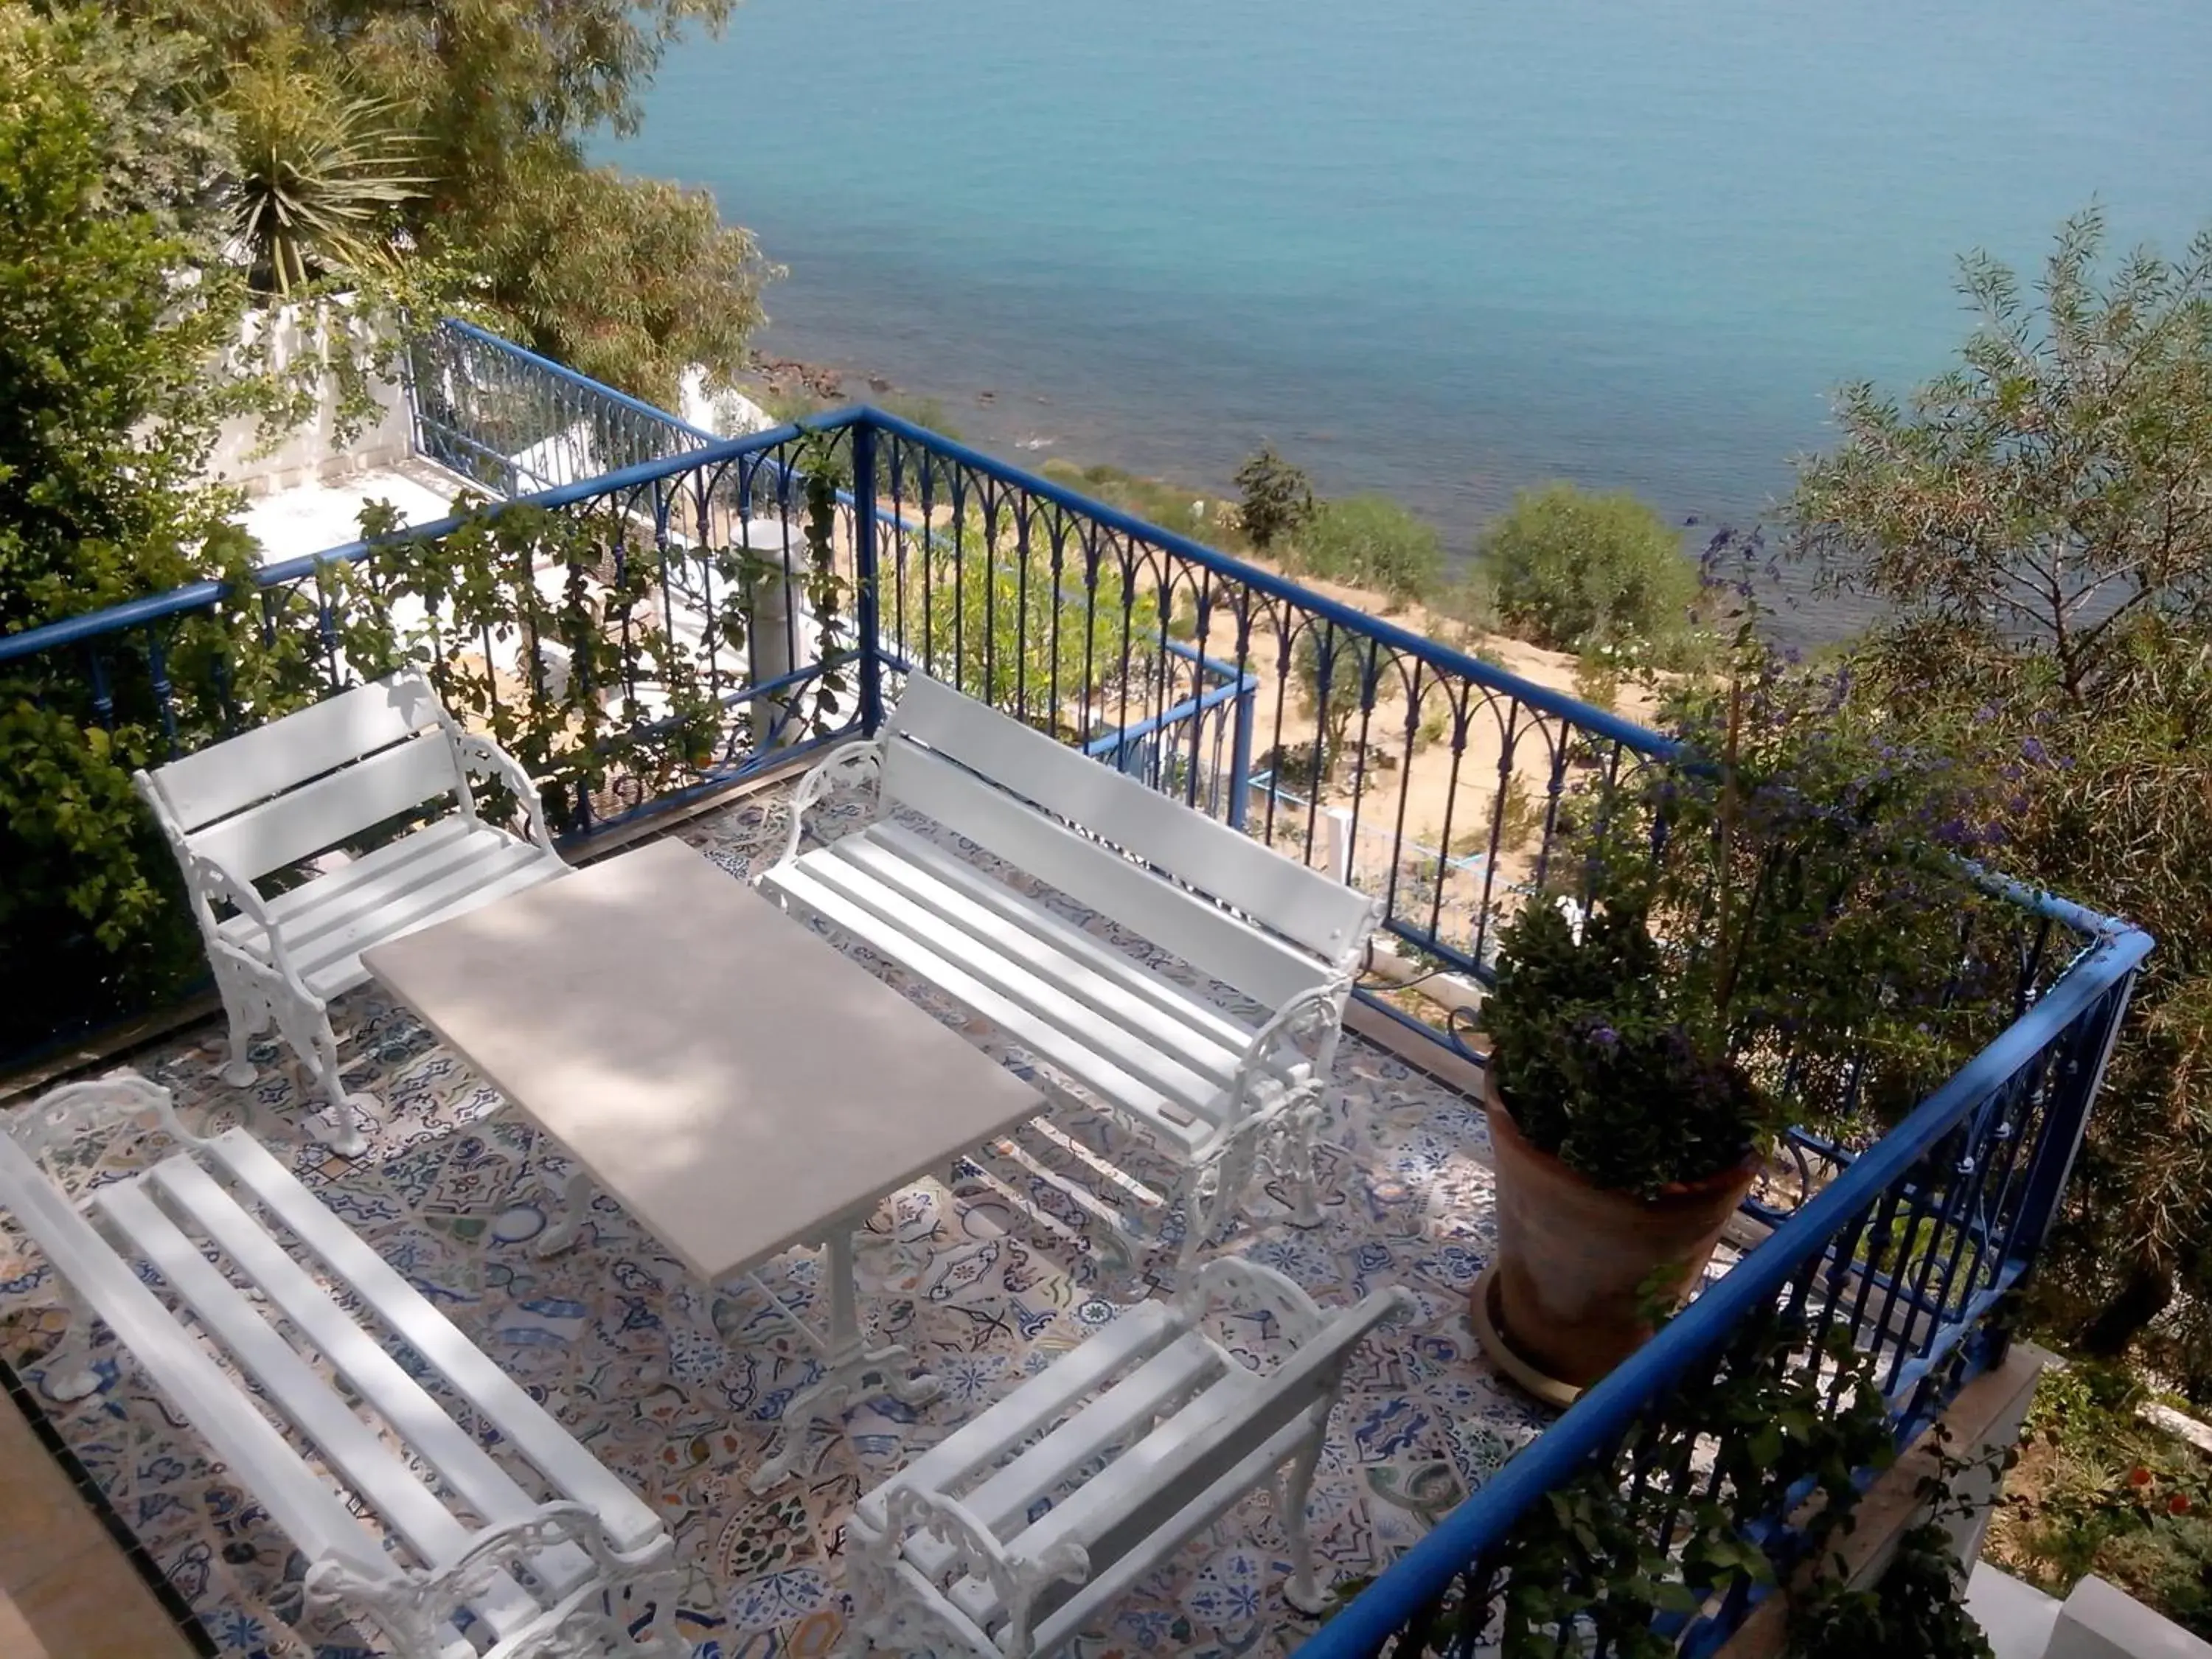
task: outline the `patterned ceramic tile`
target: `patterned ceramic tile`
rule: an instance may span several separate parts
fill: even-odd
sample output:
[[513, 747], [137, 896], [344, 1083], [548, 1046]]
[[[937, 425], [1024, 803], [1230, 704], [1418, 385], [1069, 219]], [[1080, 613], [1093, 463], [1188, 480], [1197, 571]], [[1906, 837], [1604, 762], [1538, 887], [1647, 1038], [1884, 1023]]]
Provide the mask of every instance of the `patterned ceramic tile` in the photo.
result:
[[[671, 1521], [685, 1580], [680, 1626], [701, 1659], [834, 1653], [842, 1627], [843, 1520], [859, 1495], [1170, 1278], [1176, 1230], [1160, 1224], [1174, 1171], [1144, 1140], [1099, 1114], [1060, 1111], [884, 1201], [859, 1249], [862, 1315], [881, 1338], [908, 1343], [944, 1384], [927, 1407], [865, 1401], [839, 1433], [815, 1431], [795, 1480], [757, 1498], [744, 1478], [776, 1444], [780, 1413], [815, 1369], [786, 1311], [818, 1317], [819, 1263], [794, 1251], [744, 1283], [702, 1287], [604, 1196], [574, 1249], [543, 1261], [531, 1253], [566, 1164], [458, 1058], [370, 987], [339, 1005], [351, 1080], [386, 1102], [367, 1156], [337, 1160], [298, 1134], [299, 1086], [273, 1046], [256, 1049], [263, 1077], [246, 1092], [220, 1084], [221, 1026], [198, 1028], [131, 1061], [174, 1089], [187, 1121], [212, 1127], [246, 1121], [356, 1230]], [[1301, 1231], [1275, 1214], [1221, 1244], [1282, 1270], [1330, 1304], [1395, 1283], [1418, 1297], [1416, 1319], [1381, 1331], [1353, 1364], [1312, 1497], [1318, 1558], [1336, 1575], [1376, 1571], [1542, 1429], [1548, 1414], [1497, 1380], [1476, 1356], [1464, 1301], [1494, 1239], [1480, 1111], [1386, 1053], [1347, 1037], [1339, 1057], [1320, 1225]], [[250, 1497], [112, 1347], [99, 1350], [100, 1393], [52, 1412], [57, 1426], [230, 1659], [282, 1651], [336, 1659], [374, 1652], [353, 1630], [323, 1624], [297, 1636], [303, 1564]], [[1293, 1648], [1310, 1626], [1281, 1601], [1287, 1540], [1263, 1492], [1188, 1545], [1074, 1647], [1079, 1654], [1273, 1655]], [[0, 1225], [0, 1352], [35, 1382], [62, 1323], [44, 1263], [11, 1225]], [[736, 878], [781, 848], [781, 803], [753, 801], [693, 822], [680, 833]], [[82, 1187], [139, 1166], [163, 1148], [126, 1133], [59, 1149], [70, 1182]], [[1054, 894], [1038, 896], [1072, 921], [1232, 1007], [1238, 1000]], [[967, 1023], [896, 969], [854, 951], [872, 969], [952, 1024]], [[1262, 1361], [1279, 1346], [1271, 1323], [1240, 1321], [1231, 1345]]]

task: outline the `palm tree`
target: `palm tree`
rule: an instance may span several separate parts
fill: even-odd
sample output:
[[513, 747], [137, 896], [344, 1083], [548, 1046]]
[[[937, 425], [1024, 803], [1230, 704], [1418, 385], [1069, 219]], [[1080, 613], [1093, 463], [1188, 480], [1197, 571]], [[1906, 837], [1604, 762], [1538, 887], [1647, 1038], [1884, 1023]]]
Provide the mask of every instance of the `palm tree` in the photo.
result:
[[388, 268], [393, 258], [390, 233], [397, 205], [422, 194], [425, 180], [414, 172], [420, 145], [401, 125], [393, 101], [358, 92], [308, 64], [295, 39], [280, 36], [262, 45], [234, 71], [219, 104], [229, 131], [231, 158], [223, 183], [256, 292], [287, 300], [319, 276]]

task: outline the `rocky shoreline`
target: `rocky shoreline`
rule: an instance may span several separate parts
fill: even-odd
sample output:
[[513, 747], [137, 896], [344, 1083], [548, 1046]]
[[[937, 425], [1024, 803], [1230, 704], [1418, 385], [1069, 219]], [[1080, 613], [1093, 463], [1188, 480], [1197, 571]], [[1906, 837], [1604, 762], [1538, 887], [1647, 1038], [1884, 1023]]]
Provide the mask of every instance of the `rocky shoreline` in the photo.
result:
[[[866, 388], [867, 394], [879, 397], [913, 391], [886, 377], [847, 371], [815, 362], [755, 353], [749, 364], [746, 375], [773, 398], [805, 397], [827, 402], [847, 402], [859, 396], [854, 382]], [[995, 404], [999, 393], [994, 389], [983, 389], [973, 394], [975, 403], [986, 408]]]

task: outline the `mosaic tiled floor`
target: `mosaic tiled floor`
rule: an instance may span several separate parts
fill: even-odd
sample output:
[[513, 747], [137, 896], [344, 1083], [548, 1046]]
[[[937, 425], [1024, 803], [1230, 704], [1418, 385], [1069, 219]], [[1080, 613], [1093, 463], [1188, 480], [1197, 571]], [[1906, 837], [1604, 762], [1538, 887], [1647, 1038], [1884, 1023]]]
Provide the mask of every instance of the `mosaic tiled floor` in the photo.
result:
[[[252, 1124], [347, 1220], [671, 1520], [686, 1580], [678, 1625], [699, 1659], [830, 1654], [842, 1637], [842, 1528], [856, 1497], [1169, 1277], [1172, 1237], [1133, 1239], [1130, 1223], [1158, 1206], [1099, 1170], [1101, 1155], [1159, 1192], [1169, 1174], [1145, 1146], [1100, 1117], [1064, 1113], [885, 1201], [860, 1252], [862, 1319], [914, 1348], [945, 1385], [940, 1399], [917, 1409], [880, 1399], [854, 1411], [842, 1436], [817, 1430], [801, 1476], [757, 1498], [744, 1479], [775, 1443], [778, 1413], [813, 1369], [757, 1290], [741, 1284], [708, 1292], [604, 1197], [576, 1249], [543, 1261], [530, 1253], [561, 1158], [459, 1061], [372, 986], [339, 1005], [351, 1083], [384, 1098], [384, 1118], [362, 1159], [336, 1160], [296, 1133], [296, 1086], [268, 1048]], [[1335, 1069], [1336, 1132], [1322, 1163], [1324, 1221], [1310, 1231], [1263, 1218], [1221, 1246], [1282, 1269], [1329, 1305], [1393, 1283], [1414, 1293], [1417, 1316], [1379, 1332], [1355, 1363], [1312, 1499], [1312, 1532], [1326, 1570], [1341, 1577], [1378, 1571], [1551, 1419], [1479, 1360], [1464, 1309], [1492, 1238], [1486, 1128], [1479, 1109], [1380, 1049], [1347, 1036]], [[110, 1346], [99, 1353], [102, 1391], [70, 1407], [46, 1404], [55, 1425], [226, 1656], [370, 1653], [344, 1631], [298, 1634], [300, 1563], [251, 1498]], [[1261, 1494], [1191, 1543], [1073, 1650], [1090, 1659], [1120, 1654], [1267, 1655], [1291, 1650], [1311, 1629], [1277, 1594], [1288, 1566], [1284, 1536]], [[33, 1387], [61, 1322], [40, 1257], [10, 1225], [0, 1225], [0, 1352]], [[174, 1091], [187, 1122], [202, 1128], [239, 1121], [241, 1099], [214, 1078], [222, 1028], [213, 1023], [130, 1060]], [[685, 825], [681, 835], [738, 877], [781, 845], [781, 802], [757, 799]], [[768, 1287], [803, 1313], [817, 1301], [817, 1258], [801, 1251], [763, 1271]], [[131, 1166], [140, 1149], [72, 1148], [76, 1180]], [[1129, 949], [1141, 945], [1072, 908], [1066, 913]]]

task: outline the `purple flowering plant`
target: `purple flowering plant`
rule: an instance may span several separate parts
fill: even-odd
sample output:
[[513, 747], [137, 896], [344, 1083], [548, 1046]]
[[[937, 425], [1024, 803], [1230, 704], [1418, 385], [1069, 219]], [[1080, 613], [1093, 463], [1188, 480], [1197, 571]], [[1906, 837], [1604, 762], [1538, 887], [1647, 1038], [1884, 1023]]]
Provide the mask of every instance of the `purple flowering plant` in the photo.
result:
[[1772, 657], [1745, 637], [1728, 679], [1675, 689], [1666, 717], [1689, 757], [1622, 780], [1588, 772], [1560, 801], [1560, 832], [1542, 884], [1502, 932], [1496, 984], [1483, 1012], [1499, 1091], [1524, 1136], [1599, 1187], [1650, 1196], [1734, 1168], [1794, 1123], [1845, 1139], [1903, 1115], [2006, 1018], [1997, 934], [1976, 927], [1995, 911], [1961, 865], [1992, 844], [1990, 779], [1941, 752], [1925, 751], [1855, 714], [1828, 675]]

